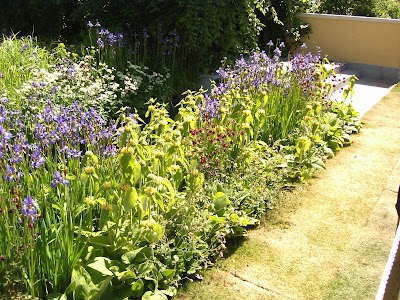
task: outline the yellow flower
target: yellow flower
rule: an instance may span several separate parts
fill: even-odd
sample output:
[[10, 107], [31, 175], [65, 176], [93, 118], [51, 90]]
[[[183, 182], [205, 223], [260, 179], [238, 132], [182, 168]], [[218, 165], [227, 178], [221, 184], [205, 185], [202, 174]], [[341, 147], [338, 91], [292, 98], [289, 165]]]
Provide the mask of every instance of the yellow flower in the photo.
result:
[[89, 206], [94, 206], [96, 203], [96, 201], [94, 197], [93, 196], [89, 196], [85, 198], [85, 203]]
[[155, 194], [156, 190], [156, 189], [152, 187], [148, 187], [145, 189], [145, 193], [147, 196], [151, 196]]
[[113, 209], [112, 205], [108, 203], [104, 203], [102, 206], [102, 209], [108, 211], [112, 211]]
[[103, 183], [103, 188], [106, 189], [110, 189], [112, 187], [112, 183], [108, 181], [107, 181]]
[[94, 174], [95, 172], [95, 168], [92, 166], [88, 166], [84, 168], [84, 173], [88, 175]]
[[131, 187], [132, 186], [128, 183], [124, 182], [122, 183], [120, 183], [118, 187], [122, 190], [124, 191], [128, 191]]

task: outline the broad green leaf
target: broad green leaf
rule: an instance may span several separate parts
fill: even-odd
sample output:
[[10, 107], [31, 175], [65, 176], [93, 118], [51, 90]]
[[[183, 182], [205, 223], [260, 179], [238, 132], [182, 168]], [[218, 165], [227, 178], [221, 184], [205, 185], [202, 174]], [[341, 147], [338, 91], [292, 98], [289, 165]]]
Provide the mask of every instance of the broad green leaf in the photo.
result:
[[152, 248], [148, 247], [141, 247], [141, 248], [131, 251], [128, 252], [122, 255], [121, 260], [124, 263], [129, 265], [130, 264], [136, 264], [141, 263], [147, 260], [152, 257], [153, 257], [154, 253]]
[[226, 218], [221, 216], [216, 215], [212, 215], [209, 217], [211, 222], [218, 223], [226, 223]]
[[163, 237], [164, 233], [165, 230], [163, 226], [155, 222], [152, 222], [151, 224], [151, 228], [148, 228], [148, 232], [146, 235], [147, 238], [150, 243], [154, 244], [156, 243]]
[[72, 181], [76, 179], [76, 176], [72, 174], [70, 174], [70, 173], [66, 175], [66, 179], [70, 181]]
[[148, 291], [142, 296], [142, 300], [168, 300], [168, 297], [163, 293], [159, 291], [151, 292], [153, 291]]
[[111, 287], [110, 283], [113, 278], [114, 277], [108, 277], [102, 281], [98, 284], [99, 290], [100, 288], [99, 295], [98, 299], [103, 299], [105, 295], [109, 294], [112, 290], [112, 285]]
[[112, 243], [110, 239], [110, 237], [106, 236], [94, 236], [89, 238], [89, 243], [95, 245], [106, 247], [109, 247]]
[[253, 117], [250, 115], [246, 117], [245, 121], [246, 123], [251, 124], [253, 123]]
[[125, 197], [124, 195], [123, 202], [124, 209], [127, 213], [128, 212], [133, 208], [137, 206], [137, 202], [138, 196], [136, 189], [133, 187], [132, 187], [126, 192], [125, 193]]
[[174, 276], [176, 272], [176, 270], [174, 269], [167, 269], [161, 272], [161, 273], [164, 278], [169, 278]]
[[172, 297], [176, 295], [177, 293], [177, 289], [175, 287], [171, 286], [170, 286], [165, 290], [161, 290], [161, 292], [168, 296]]
[[67, 296], [65, 294], [57, 293], [55, 294], [51, 294], [47, 295], [47, 299], [50, 300], [67, 300]]
[[82, 173], [81, 176], [80, 175], [82, 181], [86, 183], [88, 179], [88, 175], [86, 173]]
[[144, 284], [142, 279], [138, 279], [136, 282], [131, 285], [131, 289], [133, 293], [134, 296], [139, 297], [143, 295], [144, 288]]
[[66, 293], [73, 292], [74, 296], [74, 299], [79, 300], [84, 300], [97, 298], [96, 294], [98, 295], [100, 291], [99, 287], [95, 285], [92, 281], [90, 274], [81, 266], [77, 264], [73, 269], [71, 279], [71, 283], [67, 289]]
[[150, 244], [154, 244], [158, 243], [158, 242], [160, 239], [157, 233], [154, 231], [150, 229], [149, 229], [146, 231], [145, 238]]
[[95, 164], [98, 164], [99, 161], [97, 156], [94, 154], [90, 156], [92, 157], [91, 158]]
[[128, 134], [128, 133], [124, 131], [121, 135], [120, 138], [119, 148], [122, 148], [126, 143], [127, 138]]
[[141, 177], [141, 167], [140, 163], [136, 162], [135, 163], [135, 164], [133, 168], [133, 180], [132, 185], [136, 185], [139, 181]]
[[[109, 210], [102, 209], [100, 215], [99, 224], [99, 228], [100, 226], [101, 230], [107, 230], [107, 228], [106, 226], [109, 218], [110, 212]], [[112, 204], [113, 210], [116, 210], [116, 206], [115, 208]]]
[[167, 188], [170, 193], [171, 198], [173, 199], [175, 196], [175, 191], [172, 185], [168, 179], [164, 178], [162, 180], [162, 184], [167, 187]]
[[126, 271], [120, 272], [117, 274], [118, 280], [124, 281], [128, 279], [135, 279], [136, 277], [136, 275], [134, 271], [132, 270], [128, 270]]
[[156, 270], [155, 269], [154, 265], [150, 260], [146, 260], [146, 261], [138, 265], [137, 264], [136, 270], [137, 268], [137, 276], [141, 278], [146, 278], [146, 280], [154, 280], [154, 277], [146, 276]]
[[231, 202], [230, 201], [226, 194], [222, 192], [217, 192], [214, 196], [213, 201], [216, 212], [219, 217], [223, 216], [226, 208]]
[[107, 265], [110, 265], [110, 259], [103, 257], [96, 257], [92, 263], [87, 264], [87, 268], [88, 267], [100, 273], [101, 273], [102, 276], [114, 276], [113, 272], [112, 272], [108, 269]]
[[154, 201], [162, 211], [163, 212], [165, 212], [164, 199], [162, 195], [158, 192], [155, 193], [155, 194], [151, 196], [152, 201]]

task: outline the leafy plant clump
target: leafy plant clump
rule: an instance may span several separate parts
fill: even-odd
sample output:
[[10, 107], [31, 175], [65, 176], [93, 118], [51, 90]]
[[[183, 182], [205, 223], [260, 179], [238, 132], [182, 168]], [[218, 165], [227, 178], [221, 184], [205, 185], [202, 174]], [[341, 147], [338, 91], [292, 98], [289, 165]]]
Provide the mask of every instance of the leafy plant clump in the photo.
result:
[[[211, 90], [187, 91], [177, 107], [177, 114], [172, 118], [165, 104], [151, 98], [146, 104], [145, 123], [134, 109], [122, 108], [115, 120], [106, 118], [107, 105], [123, 100], [131, 83], [120, 83], [121, 79], [139, 82], [132, 74], [144, 70], [131, 64], [126, 73], [115, 76], [112, 68], [94, 59], [100, 52], [89, 52], [82, 57], [70, 53], [61, 45], [55, 50], [51, 63], [46, 66], [29, 69], [29, 76], [17, 86], [13, 94], [11, 81], [4, 88], [0, 103], [0, 242], [0, 294], [7, 298], [28, 296], [41, 299], [166, 299], [174, 295], [182, 280], [198, 278], [198, 271], [209, 266], [225, 253], [227, 238], [245, 234], [247, 227], [256, 225], [264, 211], [271, 208], [280, 190], [311, 177], [316, 169], [324, 168], [324, 160], [351, 143], [349, 134], [360, 131], [360, 121], [351, 105], [330, 100], [331, 84], [328, 79], [332, 71], [327, 71], [318, 55], [298, 54], [284, 63], [280, 58], [284, 45], [269, 44], [272, 57], [263, 51], [257, 51], [219, 69], [222, 82], [213, 84]], [[351, 84], [344, 95], [351, 94]]]
[[342, 15], [355, 15], [372, 17], [376, 17], [398, 19], [400, 18], [400, 3], [395, 0], [370, 0], [366, 1], [354, 0], [348, 1], [338, 0], [333, 1], [321, 1], [318, 7], [319, 12], [339, 14]]

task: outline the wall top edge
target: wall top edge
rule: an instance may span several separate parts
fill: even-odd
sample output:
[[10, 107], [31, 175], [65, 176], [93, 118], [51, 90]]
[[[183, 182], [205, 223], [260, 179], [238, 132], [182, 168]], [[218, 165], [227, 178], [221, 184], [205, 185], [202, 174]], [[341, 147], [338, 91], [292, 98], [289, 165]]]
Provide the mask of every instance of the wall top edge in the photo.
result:
[[377, 18], [375, 17], [354, 16], [342, 15], [326, 14], [308, 13], [300, 13], [299, 16], [302, 17], [316, 18], [325, 19], [347, 20], [350, 21], [362, 21], [382, 23], [400, 24], [400, 19]]

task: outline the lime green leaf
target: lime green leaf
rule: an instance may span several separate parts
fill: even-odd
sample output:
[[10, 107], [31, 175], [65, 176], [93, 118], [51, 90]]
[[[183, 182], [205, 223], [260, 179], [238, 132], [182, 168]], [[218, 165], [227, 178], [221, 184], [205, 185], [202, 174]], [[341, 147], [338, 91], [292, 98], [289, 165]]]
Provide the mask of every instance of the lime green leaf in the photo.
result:
[[120, 138], [119, 148], [122, 148], [126, 143], [128, 133], [124, 131], [121, 135]]
[[125, 271], [118, 273], [117, 278], [118, 276], [118, 280], [124, 281], [130, 279], [135, 279], [136, 277], [136, 275], [134, 271], [132, 270], [128, 270], [126, 271]]
[[133, 180], [132, 184], [135, 185], [137, 184], [141, 177], [141, 167], [140, 163], [138, 163], [136, 162], [133, 167]]
[[67, 300], [67, 296], [64, 294], [58, 293], [54, 293], [56, 294], [51, 294], [47, 295], [47, 299], [50, 300]]
[[93, 262], [86, 266], [102, 274], [102, 276], [113, 276], [114, 274], [108, 269], [107, 265], [110, 265], [110, 259], [103, 257], [96, 257]]
[[148, 291], [142, 296], [142, 300], [168, 300], [168, 297], [163, 293], [159, 291], [151, 292], [152, 291]]
[[230, 201], [226, 194], [222, 192], [217, 192], [214, 196], [213, 200], [215, 209], [218, 216], [223, 216], [226, 208], [231, 202]]
[[133, 208], [137, 206], [137, 202], [138, 196], [136, 189], [133, 187], [131, 187], [125, 194], [123, 201], [124, 210], [127, 212], [131, 210]]
[[134, 295], [134, 296], [139, 297], [143, 295], [144, 285], [144, 284], [142, 279], [138, 279], [133, 285], [132, 283], [131, 289]]
[[141, 248], [131, 251], [128, 252], [122, 255], [121, 260], [124, 263], [129, 265], [130, 264], [138, 264], [143, 262], [147, 260], [152, 257], [154, 253], [152, 248], [148, 247], [141, 247]]
[[92, 157], [91, 158], [95, 164], [98, 164], [99, 161], [97, 156], [94, 154], [90, 156]]
[[164, 178], [162, 179], [162, 183], [168, 190], [172, 199], [175, 197], [175, 191], [172, 185], [168, 179]]
[[168, 269], [161, 272], [161, 273], [164, 278], [169, 278], [174, 276], [176, 272], [176, 270], [174, 269]]
[[164, 199], [162, 195], [158, 192], [157, 192], [152, 196], [151, 197], [151, 198], [158, 206], [163, 212], [165, 212]]
[[76, 176], [72, 174], [67, 174], [66, 177], [67, 180], [72, 181], [76, 179]]
[[88, 178], [88, 175], [86, 173], [82, 173], [80, 177], [82, 178], [80, 179], [84, 182], [87, 182]]

